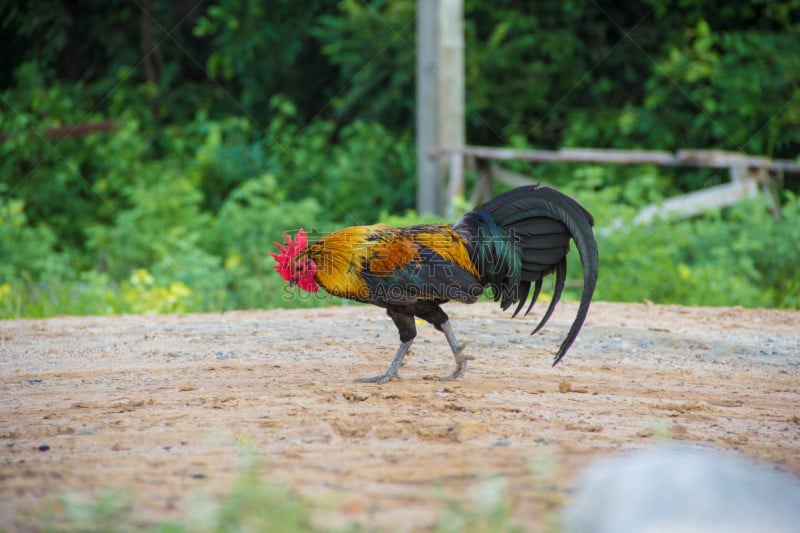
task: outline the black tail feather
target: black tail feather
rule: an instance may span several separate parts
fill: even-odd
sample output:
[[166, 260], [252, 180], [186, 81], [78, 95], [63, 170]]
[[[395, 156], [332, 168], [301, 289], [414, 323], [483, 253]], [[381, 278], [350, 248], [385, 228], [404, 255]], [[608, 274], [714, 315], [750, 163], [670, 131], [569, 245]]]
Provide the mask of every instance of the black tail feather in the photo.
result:
[[527, 316], [533, 308], [534, 305], [538, 299], [543, 283], [543, 281], [540, 277], [535, 283], [535, 287], [534, 292], [529, 305], [526, 311], [524, 316]]
[[562, 359], [574, 341], [584, 322], [596, 284], [599, 264], [597, 247], [592, 228], [594, 222], [590, 213], [572, 199], [553, 189], [536, 185], [518, 188], [500, 195], [467, 214], [455, 225], [455, 229], [470, 241], [472, 260], [482, 277], [484, 283], [492, 287], [496, 301], [500, 299], [503, 310], [518, 302], [513, 317], [521, 311], [534, 283], [534, 290], [526, 315], [530, 312], [540, 293], [543, 277], [555, 272], [555, 288], [549, 307], [533, 333], [539, 331], [549, 320], [562, 294], [566, 278], [566, 255], [569, 249], [569, 241], [574, 239], [583, 266], [584, 280], [581, 299], [576, 317], [554, 359], [554, 366]]
[[523, 280], [520, 284], [519, 288], [520, 292], [519, 298], [519, 302], [513, 314], [512, 313], [512, 318], [515, 318], [520, 311], [524, 306], [526, 302], [528, 295], [530, 291], [531, 282], [529, 281]]
[[563, 260], [559, 262], [555, 270], [556, 280], [553, 295], [547, 310], [540, 322], [532, 332], [531, 335], [536, 333], [547, 323], [560, 299], [565, 284], [567, 268], [566, 259], [565, 257]]

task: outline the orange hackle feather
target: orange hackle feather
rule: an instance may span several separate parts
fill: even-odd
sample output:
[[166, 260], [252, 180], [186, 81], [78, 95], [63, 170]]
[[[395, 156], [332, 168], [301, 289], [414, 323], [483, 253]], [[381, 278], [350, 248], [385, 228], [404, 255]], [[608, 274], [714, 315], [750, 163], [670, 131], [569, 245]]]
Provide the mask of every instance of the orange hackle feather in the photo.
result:
[[388, 226], [376, 225], [374, 226], [355, 226], [333, 232], [311, 244], [307, 251], [307, 256], [314, 261], [317, 267], [316, 280], [332, 295], [347, 298], [365, 299], [369, 297], [369, 290], [362, 276], [362, 267], [371, 256], [375, 242], [369, 239], [377, 231], [384, 228], [392, 229]]

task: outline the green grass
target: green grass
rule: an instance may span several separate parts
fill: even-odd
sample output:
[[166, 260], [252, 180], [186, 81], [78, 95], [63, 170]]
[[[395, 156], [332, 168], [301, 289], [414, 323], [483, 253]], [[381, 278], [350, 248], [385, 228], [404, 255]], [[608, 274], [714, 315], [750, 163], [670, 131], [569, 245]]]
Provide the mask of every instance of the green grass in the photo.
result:
[[[375, 530], [371, 527], [355, 521], [341, 529], [329, 528], [312, 519], [316, 511], [329, 511], [329, 505], [303, 498], [281, 485], [273, 483], [262, 477], [254, 468], [242, 472], [228, 493], [216, 499], [206, 495], [195, 498], [188, 504], [189, 512], [183, 518], [166, 521], [147, 521], [135, 513], [135, 498], [130, 492], [105, 490], [88, 499], [67, 492], [52, 503], [43, 515], [30, 518], [29, 522], [35, 529], [55, 533], [112, 533], [119, 532], [158, 533], [311, 532], [329, 532], [334, 531], [352, 533]], [[524, 531], [523, 527], [513, 521], [513, 507], [503, 478], [490, 478], [480, 482], [473, 488], [471, 502], [467, 505], [445, 493], [432, 491], [431, 498], [443, 503], [444, 510], [431, 530], [441, 533], [461, 532], [500, 533], [512, 533]]]
[[[190, 512], [180, 520], [153, 522], [144, 521], [135, 512], [135, 500], [130, 493], [123, 491], [101, 491], [92, 499], [81, 498], [69, 493], [60, 497], [51, 507], [40, 525], [42, 530], [51, 532], [92, 533], [119, 532], [164, 533], [269, 531], [273, 532], [326, 531], [311, 523], [313, 504], [293, 494], [283, 487], [263, 480], [255, 471], [248, 471], [241, 474], [229, 493], [217, 500], [207, 496], [199, 497], [189, 504]], [[355, 526], [350, 531], [358, 531], [359, 527]]]

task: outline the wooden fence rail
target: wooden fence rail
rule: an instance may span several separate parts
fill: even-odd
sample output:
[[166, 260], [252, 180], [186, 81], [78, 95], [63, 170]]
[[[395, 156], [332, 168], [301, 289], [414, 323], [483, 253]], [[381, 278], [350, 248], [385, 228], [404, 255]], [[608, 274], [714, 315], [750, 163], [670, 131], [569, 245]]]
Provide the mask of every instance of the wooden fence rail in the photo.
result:
[[550, 162], [615, 164], [651, 164], [674, 167], [680, 166], [689, 167], [725, 168], [729, 170], [730, 182], [668, 199], [661, 204], [648, 206], [642, 209], [634, 219], [634, 223], [647, 223], [655, 218], [670, 215], [680, 218], [695, 216], [708, 209], [727, 207], [746, 197], [755, 195], [760, 189], [771, 198], [773, 215], [779, 216], [777, 200], [774, 194], [774, 184], [782, 182], [784, 172], [800, 173], [800, 163], [790, 160], [777, 160], [735, 152], [712, 150], [681, 150], [677, 152], [566, 148], [558, 150], [522, 150], [476, 146], [454, 147], [439, 146], [431, 149], [429, 155], [447, 157], [449, 171], [448, 194], [448, 210], [452, 210], [454, 196], [464, 194], [464, 167], [478, 170], [479, 180], [469, 198], [474, 204], [491, 196], [491, 182], [495, 180], [514, 186], [535, 183], [534, 179], [508, 171], [492, 162], [500, 160], [514, 160], [545, 163]]
[[[111, 131], [119, 127], [119, 122], [112, 119], [108, 119], [98, 122], [85, 123], [58, 126], [52, 127], [45, 130], [40, 130], [32, 128], [26, 132], [18, 132], [14, 135], [26, 135], [30, 137], [38, 137], [53, 140], [57, 140], [74, 137], [82, 137], [94, 133]], [[12, 134], [5, 132], [0, 132], [0, 143], [5, 142]]]

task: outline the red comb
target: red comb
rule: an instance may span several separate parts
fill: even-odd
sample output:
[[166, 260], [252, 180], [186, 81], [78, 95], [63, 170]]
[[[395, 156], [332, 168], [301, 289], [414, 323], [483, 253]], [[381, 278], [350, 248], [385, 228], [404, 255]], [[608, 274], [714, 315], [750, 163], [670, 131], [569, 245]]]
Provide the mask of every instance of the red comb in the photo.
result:
[[300, 252], [304, 250], [307, 245], [307, 233], [301, 228], [300, 228], [294, 241], [290, 238], [289, 233], [285, 234], [286, 247], [277, 242], [273, 243], [280, 249], [281, 253], [273, 253], [269, 254], [279, 263], [274, 267], [281, 277], [287, 281], [291, 279], [290, 263]]

